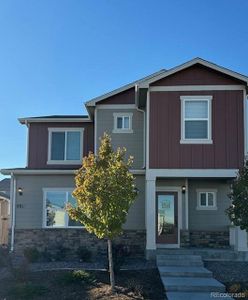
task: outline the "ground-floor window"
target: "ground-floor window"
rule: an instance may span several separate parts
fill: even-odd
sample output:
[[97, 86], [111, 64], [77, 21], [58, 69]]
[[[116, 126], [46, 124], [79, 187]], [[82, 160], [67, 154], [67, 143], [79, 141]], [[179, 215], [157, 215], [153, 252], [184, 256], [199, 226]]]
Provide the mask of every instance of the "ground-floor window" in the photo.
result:
[[66, 205], [69, 203], [74, 206], [76, 205], [76, 201], [72, 194], [73, 189], [66, 189], [47, 188], [43, 189], [44, 197], [44, 227], [64, 228], [71, 227], [82, 227], [81, 223], [73, 220], [70, 218], [66, 210]]
[[199, 210], [215, 210], [217, 209], [217, 205], [216, 200], [217, 190], [212, 189], [208, 189], [206, 190], [197, 190], [197, 205], [196, 209]]

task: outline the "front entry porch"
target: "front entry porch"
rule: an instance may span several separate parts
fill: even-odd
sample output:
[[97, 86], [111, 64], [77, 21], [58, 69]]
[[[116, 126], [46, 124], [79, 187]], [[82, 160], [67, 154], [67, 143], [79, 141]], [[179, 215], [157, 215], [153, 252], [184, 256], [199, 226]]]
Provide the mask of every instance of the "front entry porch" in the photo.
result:
[[230, 181], [225, 178], [165, 178], [157, 177], [152, 180], [147, 177], [146, 184], [146, 255], [148, 259], [153, 259], [156, 255], [156, 250], [160, 249], [181, 248], [189, 248], [202, 249], [206, 248], [219, 249], [226, 249], [240, 251], [248, 251], [247, 238], [247, 234], [237, 228], [233, 228], [225, 212], [226, 208], [230, 205], [228, 195], [230, 187]]

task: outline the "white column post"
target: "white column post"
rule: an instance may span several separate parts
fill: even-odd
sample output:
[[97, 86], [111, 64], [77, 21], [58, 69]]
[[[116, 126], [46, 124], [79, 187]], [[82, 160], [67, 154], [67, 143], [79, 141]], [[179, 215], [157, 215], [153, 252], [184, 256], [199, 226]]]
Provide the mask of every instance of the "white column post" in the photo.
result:
[[148, 259], [155, 258], [156, 244], [156, 181], [157, 180], [154, 179], [150, 180], [146, 180], [146, 256]]
[[234, 225], [230, 225], [229, 228], [229, 245], [233, 247], [235, 247], [235, 235], [236, 227]]
[[241, 230], [240, 227], [237, 226], [235, 229], [235, 244], [234, 249], [237, 251], [248, 251], [248, 247], [247, 234], [246, 230]]
[[188, 217], [189, 217], [188, 204], [188, 197], [189, 193], [188, 182], [188, 178], [185, 178], [185, 185], [186, 189], [185, 198], [185, 229], [188, 230], [189, 226], [188, 227], [189, 222]]

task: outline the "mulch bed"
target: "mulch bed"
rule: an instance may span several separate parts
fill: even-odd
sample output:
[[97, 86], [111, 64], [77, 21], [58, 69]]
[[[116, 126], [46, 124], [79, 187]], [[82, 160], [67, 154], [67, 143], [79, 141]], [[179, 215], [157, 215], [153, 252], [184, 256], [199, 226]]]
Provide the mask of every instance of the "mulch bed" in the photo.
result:
[[229, 293], [242, 293], [242, 297], [233, 297], [236, 299], [248, 299], [248, 262], [237, 262], [239, 261], [234, 262], [226, 261], [227, 262], [209, 261], [205, 263], [205, 267], [208, 269], [213, 272], [214, 277], [225, 285]]
[[165, 298], [163, 286], [157, 269], [151, 269], [144, 271], [121, 271], [116, 274], [116, 284], [117, 290], [115, 294], [111, 295], [109, 287], [109, 274], [105, 271], [87, 271], [88, 276], [95, 278], [93, 282], [84, 282], [80, 281], [74, 282], [68, 281], [67, 276], [70, 271], [49, 271], [31, 272], [23, 275], [23, 278], [16, 280], [9, 278], [2, 279], [0, 282], [0, 299], [16, 300], [21, 299], [33, 299], [37, 300], [41, 299], [52, 300], [56, 299], [91, 300], [101, 299], [105, 300], [112, 299], [124, 300], [137, 299], [161, 300]]

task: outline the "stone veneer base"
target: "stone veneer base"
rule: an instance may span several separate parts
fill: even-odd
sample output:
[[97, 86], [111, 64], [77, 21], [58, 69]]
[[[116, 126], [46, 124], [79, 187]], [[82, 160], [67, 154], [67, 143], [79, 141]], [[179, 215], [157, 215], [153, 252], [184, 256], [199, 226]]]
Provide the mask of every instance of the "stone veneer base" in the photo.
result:
[[[14, 252], [18, 255], [22, 255], [25, 248], [35, 247], [38, 250], [42, 252], [48, 252], [55, 254], [59, 249], [64, 248], [68, 249], [69, 256], [74, 257], [79, 247], [84, 247], [90, 250], [95, 254], [99, 254], [106, 253], [107, 249], [107, 243], [105, 239], [97, 239], [93, 234], [89, 234], [85, 229], [75, 229], [71, 228], [67, 229], [15, 229], [15, 239]], [[229, 231], [193, 231], [181, 230], [181, 247], [212, 248], [224, 248], [229, 247]], [[119, 237], [114, 240], [114, 244], [121, 244], [127, 246], [130, 251], [131, 255], [144, 255], [145, 251], [146, 237], [145, 230], [126, 230]], [[152, 251], [146, 250], [146, 255], [147, 259], [154, 259], [156, 250]]]
[[229, 240], [229, 231], [206, 231], [202, 230], [200, 231], [192, 230], [186, 231], [188, 230], [181, 230], [181, 247], [186, 247], [207, 248], [223, 248], [230, 247]]
[[[84, 229], [75, 229], [71, 228], [67, 229], [57, 229], [54, 228], [50, 229], [15, 229], [15, 239], [14, 252], [18, 255], [22, 255], [24, 249], [27, 248], [33, 247], [42, 252], [47, 251], [53, 254], [61, 248], [67, 248], [71, 256], [75, 256], [76, 252], [79, 247], [84, 247], [90, 250], [95, 254], [105, 253], [107, 250], [107, 241], [104, 239], [99, 239], [94, 235], [89, 233]], [[114, 244], [121, 244], [129, 247], [130, 253], [133, 254], [144, 255], [146, 235], [144, 230], [125, 230], [122, 235], [114, 239]]]

